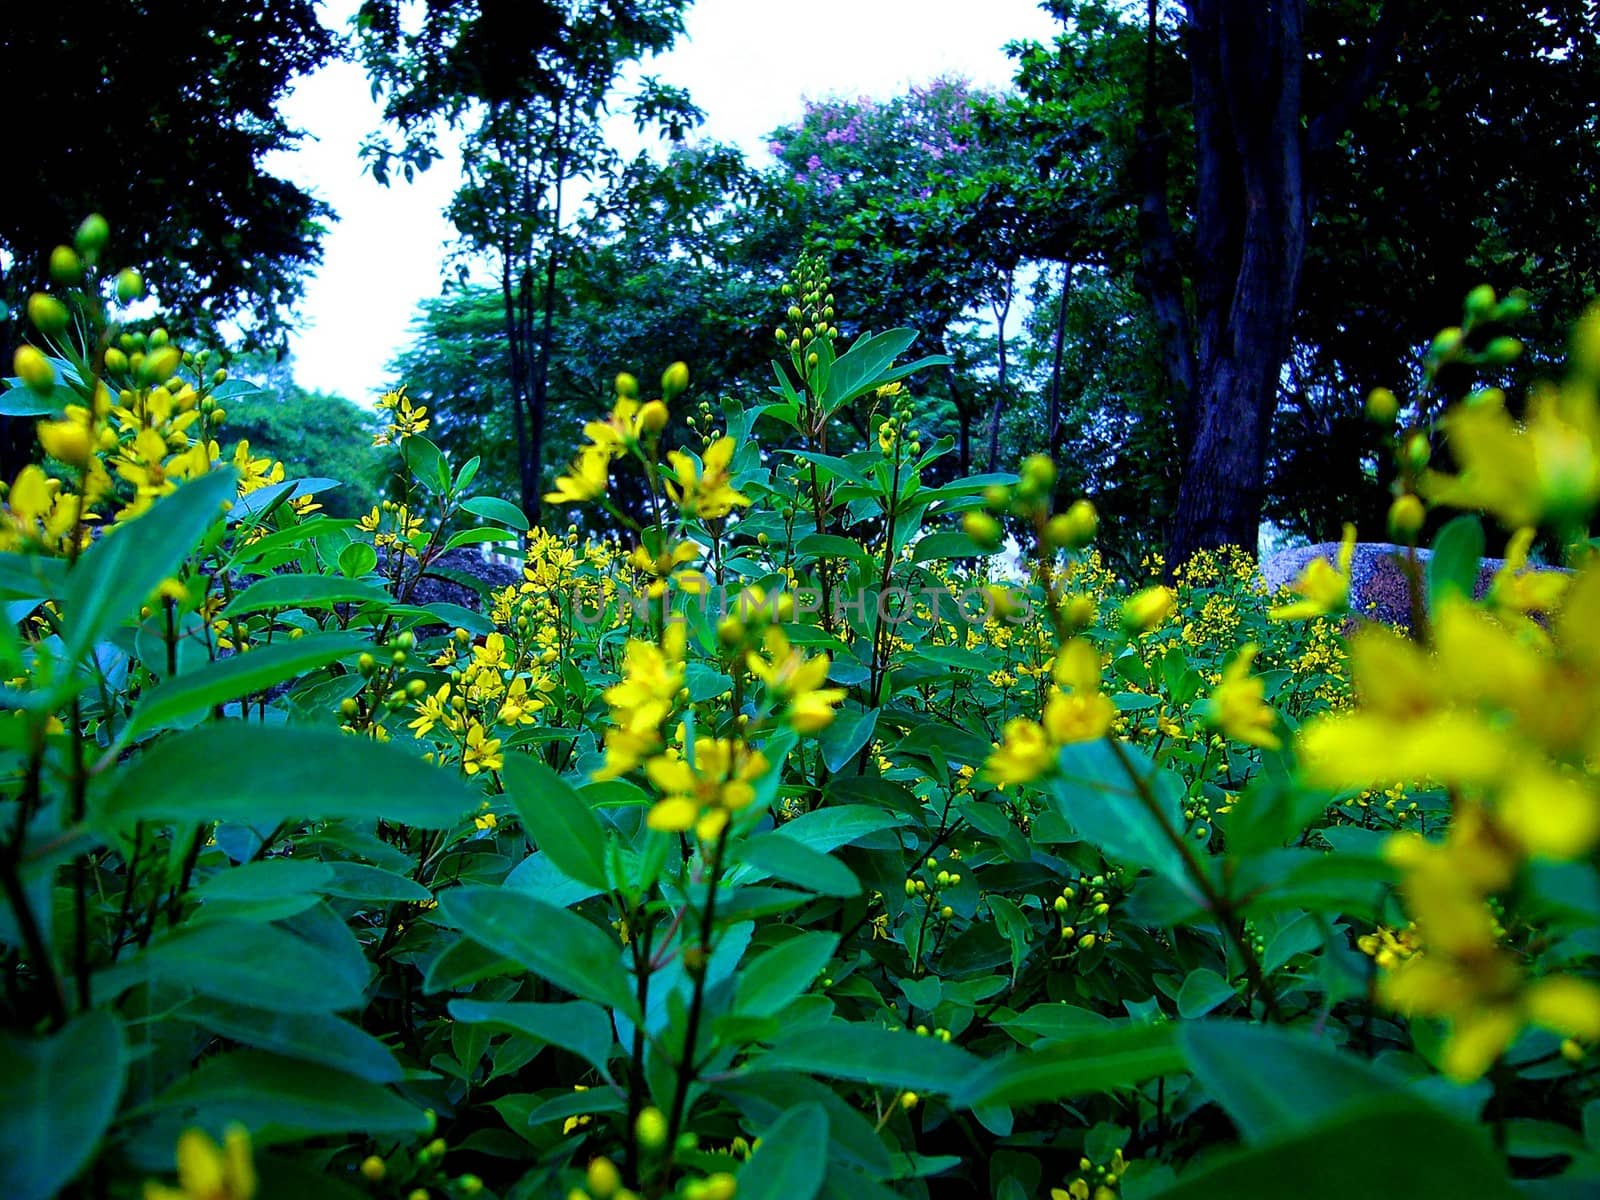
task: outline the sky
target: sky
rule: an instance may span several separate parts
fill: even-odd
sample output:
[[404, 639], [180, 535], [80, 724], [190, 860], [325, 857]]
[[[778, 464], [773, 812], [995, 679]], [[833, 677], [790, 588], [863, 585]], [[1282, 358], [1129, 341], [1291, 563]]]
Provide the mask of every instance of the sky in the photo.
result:
[[[697, 135], [739, 145], [751, 163], [765, 163], [767, 134], [799, 116], [805, 98], [868, 96], [883, 99], [941, 75], [959, 75], [992, 89], [1009, 86], [1013, 67], [1002, 48], [1011, 39], [1050, 39], [1057, 24], [1029, 0], [696, 0], [686, 12], [686, 33], [669, 52], [645, 63], [623, 82], [622, 95], [644, 73], [687, 89], [708, 118]], [[450, 153], [411, 183], [378, 184], [362, 170], [357, 148], [382, 122], [360, 66], [336, 62], [298, 82], [282, 105], [288, 124], [307, 133], [297, 150], [269, 155], [265, 167], [329, 202], [339, 217], [323, 241], [323, 260], [294, 311], [302, 329], [290, 339], [295, 379], [305, 387], [370, 403], [388, 381], [386, 365], [405, 342], [419, 301], [438, 294], [453, 232], [443, 213], [460, 180], [460, 156]], [[618, 117], [610, 126], [614, 146], [630, 156], [644, 145], [628, 120]], [[322, 20], [342, 31], [358, 0], [323, 0]]]

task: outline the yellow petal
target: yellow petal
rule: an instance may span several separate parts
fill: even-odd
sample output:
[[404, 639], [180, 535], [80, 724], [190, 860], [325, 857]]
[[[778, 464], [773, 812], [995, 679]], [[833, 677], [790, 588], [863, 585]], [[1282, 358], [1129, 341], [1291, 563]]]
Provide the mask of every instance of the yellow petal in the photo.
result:
[[1564, 1036], [1590, 1041], [1600, 1040], [1600, 987], [1586, 980], [1565, 976], [1553, 976], [1536, 981], [1525, 992], [1524, 1001], [1528, 1019], [1531, 1023]]

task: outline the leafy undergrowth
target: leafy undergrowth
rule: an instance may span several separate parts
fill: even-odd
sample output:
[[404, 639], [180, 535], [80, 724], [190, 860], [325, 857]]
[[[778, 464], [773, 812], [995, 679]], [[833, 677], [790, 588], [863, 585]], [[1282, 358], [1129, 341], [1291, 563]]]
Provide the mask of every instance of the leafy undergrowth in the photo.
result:
[[[1315, 562], [1288, 597], [1268, 597], [1248, 554], [1224, 549], [1127, 585], [1101, 567], [1088, 503], [1057, 504], [1053, 464], [1034, 457], [1015, 474], [926, 483], [948, 444], [923, 441], [910, 412], [912, 330], [864, 336], [840, 351], [824, 266], [804, 259], [789, 286], [772, 394], [714, 412], [675, 363], [648, 401], [628, 375], [547, 501], [607, 536], [537, 529], [427, 441], [428, 415], [399, 392], [385, 399], [396, 490], [360, 521], [320, 513], [319, 487], [221, 440], [235, 381], [160, 334], [117, 333], [92, 266], [103, 233], [87, 225], [72, 256], [85, 283], [29, 305], [37, 336], [0, 408], [39, 421], [46, 462], [11, 481], [0, 527], [0, 667], [7, 713], [0, 721], [1, 1190], [8, 1196], [585, 1197], [1215, 1197], [1400, 1195], [1581, 1195], [1600, 1171], [1595, 844], [1600, 841], [1600, 571], [1584, 565], [1595, 502], [1600, 317], [1580, 328], [1570, 373], [1513, 422], [1497, 393], [1476, 393], [1432, 428], [1399, 432], [1395, 534], [1414, 543], [1427, 502], [1482, 510], [1563, 544], [1575, 573], [1529, 571], [1526, 534], [1483, 601], [1471, 600], [1484, 535], [1471, 515], [1446, 524], [1418, 589], [1414, 640], [1380, 627], [1347, 628], [1348, 563]], [[412, 602], [417, 583], [446, 551], [486, 541], [518, 543], [525, 581], [466, 607]], [[1501, 302], [1475, 293], [1464, 329], [1436, 344], [1432, 365], [1473, 363], [1473, 324]], [[1026, 571], [1006, 573], [995, 553], [1008, 533], [1028, 548]], [[1450, 449], [1453, 473], [1428, 467], [1431, 436]]]

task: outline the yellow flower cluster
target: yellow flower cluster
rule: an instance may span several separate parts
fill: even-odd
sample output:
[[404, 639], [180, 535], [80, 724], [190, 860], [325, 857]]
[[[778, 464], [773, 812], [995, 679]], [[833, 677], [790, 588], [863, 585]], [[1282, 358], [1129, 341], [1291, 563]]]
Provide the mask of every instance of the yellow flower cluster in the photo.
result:
[[385, 393], [377, 403], [378, 408], [388, 414], [388, 423], [373, 439], [373, 447], [380, 447], [401, 444], [406, 438], [424, 433], [429, 427], [428, 409], [424, 406], [416, 406], [405, 394], [405, 387], [401, 386], [398, 390]]
[[1061, 745], [1096, 740], [1108, 734], [1117, 715], [1113, 701], [1101, 691], [1101, 660], [1099, 652], [1085, 639], [1075, 638], [1061, 648], [1052, 667], [1053, 685], [1046, 700], [1040, 721], [1020, 716], [1005, 723], [1003, 742], [986, 761], [985, 772], [989, 780], [1001, 786], [1031, 782], [1052, 769]]

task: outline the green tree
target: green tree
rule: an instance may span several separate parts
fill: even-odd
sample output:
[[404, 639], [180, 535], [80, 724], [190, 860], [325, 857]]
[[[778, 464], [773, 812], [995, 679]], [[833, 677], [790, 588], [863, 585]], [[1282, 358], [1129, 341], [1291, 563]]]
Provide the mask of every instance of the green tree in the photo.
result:
[[[558, 278], [570, 249], [571, 188], [580, 181], [600, 181], [614, 169], [617, 157], [604, 140], [601, 127], [625, 67], [669, 47], [681, 31], [684, 0], [476, 0], [460, 4], [429, 4], [416, 32], [403, 30], [398, 0], [366, 0], [358, 15], [363, 55], [375, 87], [385, 94], [385, 116], [399, 129], [398, 143], [378, 134], [363, 148], [376, 177], [385, 182], [396, 164], [408, 177], [437, 158], [436, 137], [441, 125], [466, 129], [463, 153], [466, 178], [448, 210], [469, 251], [489, 254], [497, 263], [508, 357], [507, 394], [518, 457], [520, 500], [531, 517], [539, 512]], [[676, 140], [700, 118], [686, 94], [650, 79], [627, 102], [640, 128], [655, 127]]]
[[286, 478], [313, 478], [338, 481], [339, 486], [318, 493], [318, 501], [329, 514], [341, 517], [363, 516], [378, 499], [385, 460], [373, 447], [373, 436], [380, 424], [376, 414], [342, 397], [303, 389], [293, 382], [290, 365], [267, 356], [247, 356], [235, 360], [230, 370], [233, 377], [254, 382], [260, 390], [227, 397], [225, 435], [229, 444], [247, 439], [252, 457], [269, 457], [284, 464]]
[[[335, 37], [320, 24], [313, 0], [130, 0], [110, 14], [55, 4], [8, 4], [0, 29], [0, 70], [18, 106], [0, 209], [0, 297], [16, 311], [22, 298], [45, 283], [47, 257], [91, 210], [104, 214], [114, 230], [110, 265], [139, 264], [171, 327], [213, 335], [219, 322], [231, 321], [259, 344], [280, 336], [307, 271], [320, 261], [320, 241], [331, 211], [311, 194], [263, 169], [265, 155], [294, 145], [297, 137], [277, 109], [292, 80], [326, 62], [336, 51]], [[10, 459], [27, 450], [9, 437], [0, 440]], [[20, 332], [7, 328], [2, 339], [11, 343]]]

